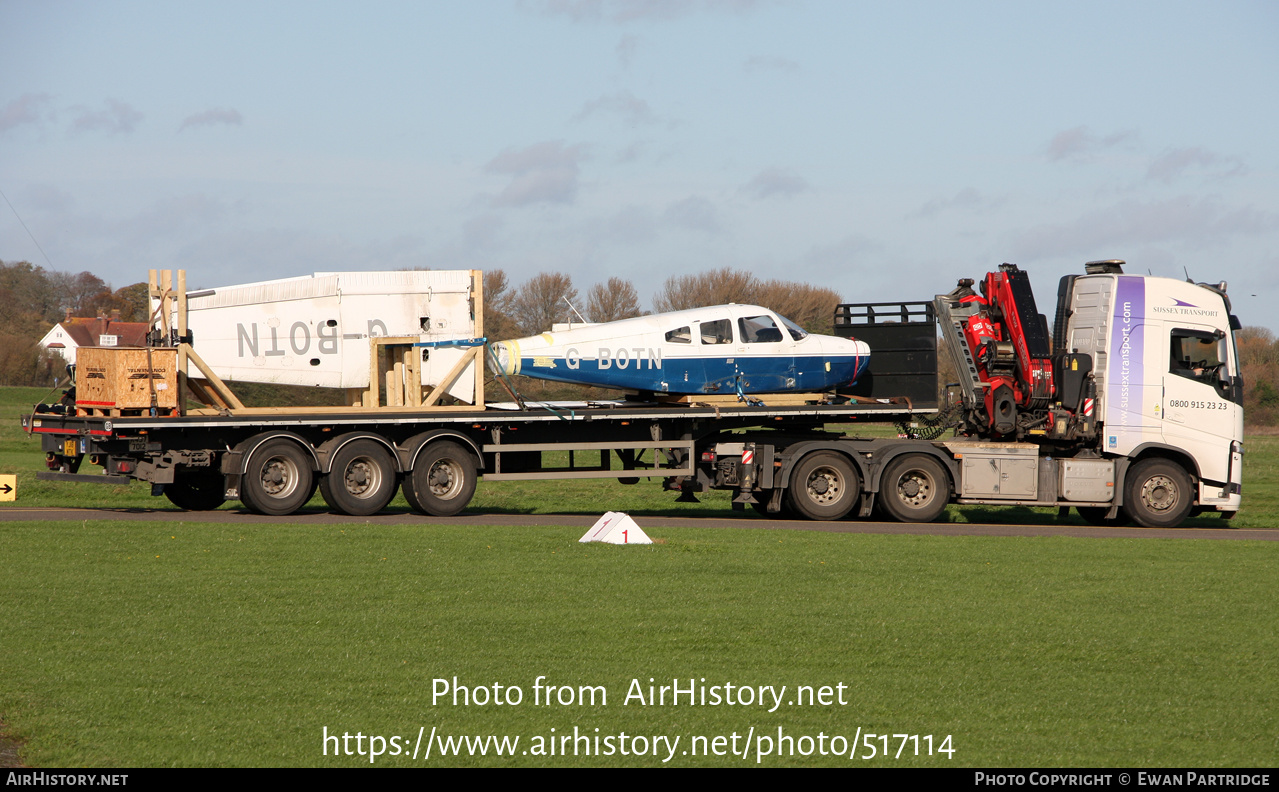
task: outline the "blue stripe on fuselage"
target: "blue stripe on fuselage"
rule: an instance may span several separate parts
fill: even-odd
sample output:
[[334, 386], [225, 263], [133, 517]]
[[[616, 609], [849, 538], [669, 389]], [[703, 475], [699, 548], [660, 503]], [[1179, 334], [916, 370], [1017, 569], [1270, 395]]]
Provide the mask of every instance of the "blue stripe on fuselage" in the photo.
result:
[[530, 356], [521, 358], [521, 374], [541, 379], [622, 389], [678, 393], [736, 393], [739, 376], [743, 393], [762, 393], [796, 391], [815, 391], [852, 384], [867, 369], [867, 356], [842, 356], [760, 357], [666, 357], [657, 364], [647, 360], [632, 361], [624, 369], [614, 359], [602, 370], [597, 359], [581, 358], [573, 369], [561, 358], [552, 359], [554, 366], [536, 365], [534, 361], [547, 359]]

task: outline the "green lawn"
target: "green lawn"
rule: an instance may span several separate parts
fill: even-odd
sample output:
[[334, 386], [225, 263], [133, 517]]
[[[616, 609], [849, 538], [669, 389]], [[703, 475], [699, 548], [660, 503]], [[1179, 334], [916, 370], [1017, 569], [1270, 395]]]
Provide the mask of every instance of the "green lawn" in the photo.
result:
[[[694, 737], [749, 733], [853, 739], [857, 733], [951, 736], [954, 755], [873, 761], [882, 764], [1044, 766], [1273, 766], [1279, 759], [1279, 619], [1273, 606], [1279, 546], [1269, 542], [852, 535], [683, 528], [657, 531], [661, 545], [624, 547], [578, 544], [580, 529], [404, 526], [311, 526], [47, 522], [0, 524], [0, 598], [7, 614], [0, 624], [0, 710], [34, 766], [331, 765], [367, 763], [367, 758], [323, 756], [323, 732], [415, 737], [420, 726], [450, 735], [548, 736], [572, 731]], [[623, 703], [633, 678], [646, 689], [650, 680], [784, 686], [847, 686], [843, 706], [646, 706]], [[658, 765], [652, 756], [383, 758], [387, 765]], [[466, 686], [518, 685], [526, 698], [519, 706], [457, 706], [432, 700], [433, 680], [454, 678]], [[605, 687], [608, 705], [536, 706], [531, 699], [538, 675], [557, 685]], [[765, 757], [765, 765], [849, 764], [847, 757]], [[672, 764], [741, 764], [742, 758], [676, 756]]]
[[[694, 737], [712, 739], [783, 734], [797, 741], [795, 755], [764, 756], [762, 765], [1274, 766], [1279, 759], [1279, 620], [1275, 608], [1279, 545], [1272, 542], [866, 535], [679, 528], [654, 530], [658, 545], [623, 547], [578, 544], [582, 528], [444, 527], [432, 524], [311, 526], [185, 523], [177, 511], [172, 522], [0, 522], [0, 718], [32, 766], [366, 765], [369, 758], [326, 755], [323, 734], [380, 735], [408, 755], [418, 734], [520, 736], [515, 757], [384, 755], [377, 763], [395, 766], [488, 765], [658, 766], [663, 755], [535, 756], [536, 739], [571, 734], [681, 737], [670, 765], [753, 765], [757, 757], [684, 755]], [[724, 493], [696, 506], [676, 505], [652, 483], [625, 488], [610, 481], [482, 484], [474, 505], [481, 511], [632, 512], [642, 525], [647, 514], [729, 513]], [[140, 485], [118, 488], [34, 482], [42, 454], [15, 427], [20, 404], [41, 396], [1, 389], [0, 472], [19, 472], [19, 505], [165, 505]], [[647, 690], [665, 684], [786, 686], [782, 701], [793, 701], [796, 685], [844, 687], [845, 704], [680, 706], [623, 704], [633, 679]], [[1232, 526], [1275, 526], [1277, 437], [1249, 437], [1244, 509]], [[870, 734], [921, 735], [893, 760], [799, 755], [812, 740]], [[435, 679], [471, 686], [518, 685], [525, 698], [518, 706], [433, 704]], [[533, 704], [537, 676], [554, 685], [604, 687], [606, 706]], [[1056, 519], [1047, 512], [951, 509], [950, 519]], [[914, 757], [927, 734], [954, 754]]]

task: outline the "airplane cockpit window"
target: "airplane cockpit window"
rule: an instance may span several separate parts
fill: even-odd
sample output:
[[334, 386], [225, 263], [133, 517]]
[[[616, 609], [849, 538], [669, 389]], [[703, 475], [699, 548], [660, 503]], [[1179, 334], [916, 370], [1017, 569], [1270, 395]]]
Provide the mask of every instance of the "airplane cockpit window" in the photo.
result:
[[783, 335], [770, 315], [759, 315], [751, 317], [743, 317], [738, 320], [740, 333], [743, 343], [775, 343], [783, 341]]
[[723, 319], [707, 322], [701, 322], [700, 327], [701, 344], [732, 344], [732, 325], [730, 319]]
[[690, 330], [690, 326], [685, 326], [669, 331], [665, 335], [665, 340], [672, 343], [691, 344], [692, 340], [692, 336]]
[[779, 317], [785, 325], [793, 340], [799, 341], [808, 336], [808, 333], [804, 329], [785, 317]]

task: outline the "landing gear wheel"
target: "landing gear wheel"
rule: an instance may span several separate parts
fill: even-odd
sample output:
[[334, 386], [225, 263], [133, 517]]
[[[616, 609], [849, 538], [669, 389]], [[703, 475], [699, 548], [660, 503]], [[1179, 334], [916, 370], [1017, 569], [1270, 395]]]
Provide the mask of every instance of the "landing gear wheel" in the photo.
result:
[[1114, 519], [1107, 519], [1106, 515], [1110, 512], [1110, 507], [1088, 507], [1082, 506], [1075, 509], [1084, 521], [1092, 525], [1101, 527], [1114, 526], [1125, 526], [1130, 524], [1131, 520], [1122, 508]]
[[266, 441], [254, 451], [250, 457], [240, 484], [240, 497], [246, 508], [254, 513], [266, 515], [284, 515], [296, 512], [311, 498], [315, 489], [315, 481], [309, 457], [297, 444], [285, 439], [280, 438]]
[[949, 497], [949, 477], [942, 464], [932, 457], [921, 454], [907, 454], [891, 461], [886, 468], [881, 479], [877, 502], [887, 516], [901, 522], [933, 522], [944, 513]]
[[806, 518], [816, 520], [837, 520], [848, 514], [856, 503], [860, 492], [860, 481], [856, 470], [847, 457], [835, 452], [815, 452], [804, 457], [792, 472], [786, 498], [793, 511]]
[[1142, 461], [1130, 468], [1126, 479], [1124, 510], [1137, 524], [1146, 527], [1176, 527], [1187, 517], [1193, 504], [1194, 496], [1190, 477], [1181, 466], [1168, 460], [1155, 458]]
[[373, 440], [359, 439], [342, 446], [333, 457], [330, 472], [320, 480], [320, 490], [325, 500], [335, 512], [352, 516], [366, 516], [382, 511], [394, 496], [397, 488], [397, 473], [393, 457], [385, 447]]
[[175, 482], [164, 485], [164, 495], [176, 506], [187, 511], [207, 511], [216, 509], [225, 502], [225, 479], [222, 474], [210, 468], [205, 469], [183, 470], [175, 474]]
[[404, 479], [403, 490], [407, 501], [414, 512], [433, 516], [451, 516], [459, 513], [468, 505], [474, 493], [477, 481], [477, 465], [472, 453], [457, 443], [449, 442], [437, 442], [429, 445], [418, 457], [411, 472]]

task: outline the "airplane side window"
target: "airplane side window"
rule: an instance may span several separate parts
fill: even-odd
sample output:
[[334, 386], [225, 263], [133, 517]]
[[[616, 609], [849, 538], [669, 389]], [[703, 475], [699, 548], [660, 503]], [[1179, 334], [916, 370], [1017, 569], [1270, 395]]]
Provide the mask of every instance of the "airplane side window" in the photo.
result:
[[731, 320], [724, 319], [700, 323], [700, 334], [702, 344], [732, 344], [732, 329]]
[[665, 335], [665, 340], [672, 343], [691, 344], [692, 340], [692, 336], [690, 330], [690, 326], [685, 326], [669, 331]]
[[766, 314], [752, 317], [743, 317], [738, 320], [740, 333], [743, 343], [777, 343], [784, 339], [781, 331], [771, 317]]
[[1174, 329], [1171, 334], [1170, 357], [1170, 372], [1176, 375], [1213, 385], [1217, 384], [1220, 374], [1224, 372], [1219, 339], [1206, 332]]

